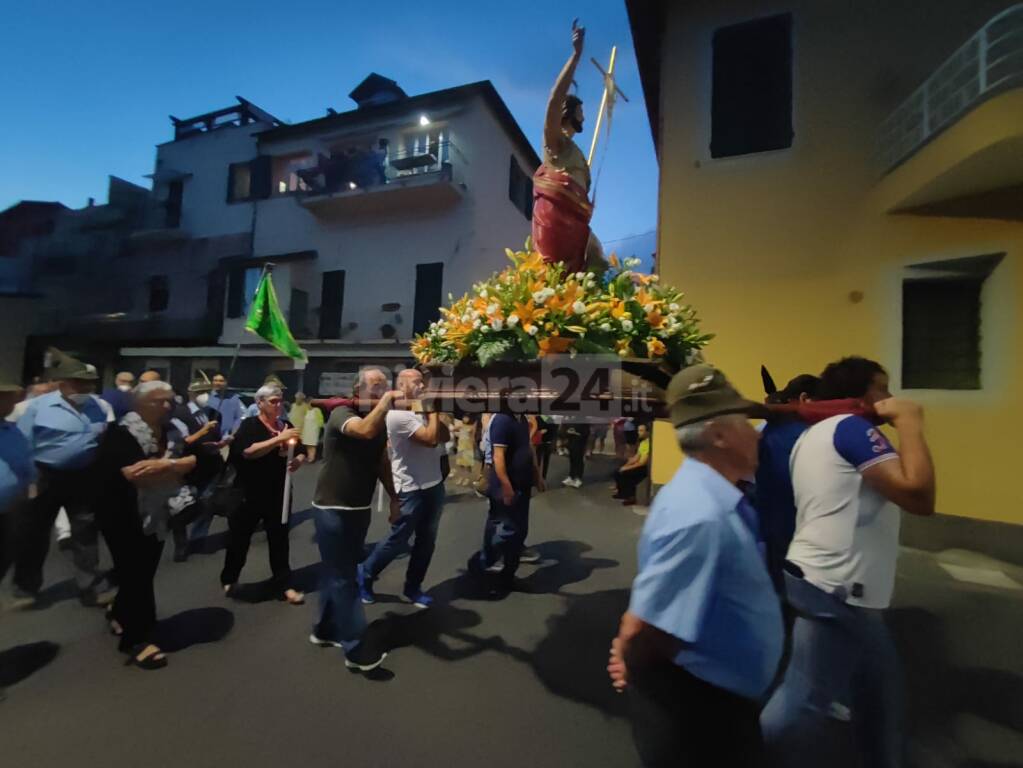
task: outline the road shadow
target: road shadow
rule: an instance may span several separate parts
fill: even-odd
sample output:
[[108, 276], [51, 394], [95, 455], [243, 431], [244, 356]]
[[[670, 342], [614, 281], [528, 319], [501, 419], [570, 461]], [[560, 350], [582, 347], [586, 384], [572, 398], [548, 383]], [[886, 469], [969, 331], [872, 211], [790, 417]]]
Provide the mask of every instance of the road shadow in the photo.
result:
[[562, 594], [563, 587], [587, 581], [595, 570], [618, 567], [620, 563], [614, 559], [586, 557], [585, 553], [592, 551], [592, 546], [585, 542], [574, 540], [556, 540], [533, 545], [540, 555], [541, 559], [536, 570], [520, 580], [528, 592], [539, 594]]
[[596, 708], [609, 715], [624, 718], [627, 714], [624, 697], [614, 691], [606, 673], [610, 642], [617, 632], [621, 616], [628, 607], [629, 590], [625, 588], [595, 592], [583, 595], [568, 595], [567, 609], [563, 612], [547, 619], [547, 633], [530, 655], [529, 661], [534, 672], [546, 688], [555, 695]]
[[1013, 672], [991, 668], [957, 666], [949, 663], [950, 653], [945, 640], [947, 634], [944, 620], [923, 608], [890, 608], [886, 613], [886, 620], [898, 648], [905, 681], [906, 742], [939, 747], [942, 752], [952, 758], [959, 757], [961, 768], [1006, 768], [1020, 763], [988, 763], [972, 755], [962, 754], [963, 746], [954, 742], [956, 727], [963, 714], [969, 714], [1017, 733], [1023, 733], [1023, 676]]
[[36, 603], [32, 610], [44, 610], [62, 601], [77, 599], [79, 595], [79, 590], [74, 578], [70, 578], [55, 583], [43, 589], [38, 593]]
[[195, 645], [217, 642], [223, 639], [232, 629], [235, 621], [233, 612], [223, 608], [213, 607], [186, 610], [158, 622], [154, 635], [154, 641], [163, 650], [171, 653], [181, 651]]
[[228, 541], [229, 535], [227, 531], [223, 531], [214, 534], [210, 534], [200, 539], [197, 539], [189, 542], [188, 550], [190, 555], [196, 554], [207, 555], [211, 555], [226, 549]]
[[41, 641], [15, 646], [0, 652], [0, 689], [14, 685], [27, 678], [52, 662], [59, 653], [60, 646], [53, 642]]

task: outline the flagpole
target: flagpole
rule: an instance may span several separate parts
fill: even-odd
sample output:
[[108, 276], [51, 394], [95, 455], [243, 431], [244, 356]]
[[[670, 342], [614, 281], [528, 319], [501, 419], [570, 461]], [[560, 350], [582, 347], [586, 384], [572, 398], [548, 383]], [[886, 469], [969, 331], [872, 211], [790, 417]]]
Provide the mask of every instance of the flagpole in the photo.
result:
[[281, 518], [282, 525], [287, 525], [290, 509], [292, 482], [292, 477], [293, 473], [290, 470], [290, 465], [294, 458], [295, 452], [296, 440], [293, 439], [288, 441], [288, 448], [286, 473]]

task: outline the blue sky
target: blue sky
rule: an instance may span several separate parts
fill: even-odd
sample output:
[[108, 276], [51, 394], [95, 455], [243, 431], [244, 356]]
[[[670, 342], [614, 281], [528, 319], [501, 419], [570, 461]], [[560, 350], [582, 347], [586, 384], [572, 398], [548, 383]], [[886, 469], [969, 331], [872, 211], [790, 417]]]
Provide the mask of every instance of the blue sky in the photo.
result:
[[587, 29], [586, 50], [576, 78], [587, 110], [587, 126], [580, 144], [587, 150], [603, 84], [589, 57], [606, 62], [613, 44], [619, 45], [617, 78], [630, 103], [618, 102], [609, 147], [595, 170], [599, 173], [593, 230], [615, 250], [646, 252], [653, 236], [622, 242], [627, 236], [652, 232], [656, 224], [657, 168], [623, 0], [592, 0], [585, 2], [450, 0], [445, 3], [404, 2], [268, 2], [264, 0], [157, 3], [117, 0], [61, 0], [53, 3], [23, 4], [7, 13], [0, 34], [0, 71], [4, 71], [4, 117], [0, 121], [0, 210], [22, 199], [57, 200], [77, 208], [90, 197], [104, 201], [108, 173], [148, 186], [156, 145], [172, 137], [168, 114], [185, 117], [229, 105], [237, 93], [291, 123], [322, 116], [329, 105], [341, 111], [354, 106], [346, 94], [371, 70], [395, 79], [410, 95], [485, 79], [492, 80], [535, 147], [539, 147], [546, 97], [570, 49], [570, 26], [576, 15]]

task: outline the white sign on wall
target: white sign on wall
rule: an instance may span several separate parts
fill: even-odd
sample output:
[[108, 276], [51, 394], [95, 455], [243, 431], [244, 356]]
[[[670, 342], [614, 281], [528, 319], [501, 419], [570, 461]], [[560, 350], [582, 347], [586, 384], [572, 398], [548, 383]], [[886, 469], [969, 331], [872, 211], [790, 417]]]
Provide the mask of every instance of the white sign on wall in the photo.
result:
[[357, 374], [356, 372], [321, 372], [319, 379], [318, 395], [322, 397], [325, 396], [346, 396], [351, 395], [353, 387], [355, 383]]

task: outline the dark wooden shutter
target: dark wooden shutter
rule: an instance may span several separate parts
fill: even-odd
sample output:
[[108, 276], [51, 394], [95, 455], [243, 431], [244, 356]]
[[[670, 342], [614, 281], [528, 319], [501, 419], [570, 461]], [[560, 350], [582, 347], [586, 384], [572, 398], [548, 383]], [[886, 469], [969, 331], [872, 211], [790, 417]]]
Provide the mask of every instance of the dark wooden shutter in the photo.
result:
[[291, 293], [291, 299], [289, 307], [289, 325], [292, 332], [296, 337], [301, 338], [308, 337], [307, 320], [309, 300], [309, 296], [306, 291], [292, 288]]
[[345, 284], [345, 270], [340, 270], [323, 272], [320, 311], [319, 338], [324, 339], [340, 338]]
[[781, 149], [791, 146], [793, 137], [792, 114], [792, 14], [784, 14], [722, 28], [716, 31], [713, 38], [712, 123], [711, 156], [717, 158]]
[[982, 280], [974, 278], [939, 278], [933, 279], [906, 280], [903, 284], [903, 340], [902, 387], [908, 389], [918, 388], [959, 390], [980, 388], [980, 316]]
[[418, 334], [424, 332], [439, 316], [439, 308], [442, 302], [443, 268], [443, 263], [417, 264], [416, 275], [413, 332]]
[[208, 272], [207, 285], [207, 308], [205, 328], [205, 333], [208, 338], [218, 338], [222, 332], [225, 307], [226, 274], [223, 268], [218, 268]]
[[168, 185], [168, 193], [165, 208], [166, 215], [165, 220], [166, 227], [171, 228], [176, 228], [180, 226], [181, 215], [183, 199], [183, 180], [173, 180]]
[[257, 199], [265, 199], [270, 197], [272, 182], [272, 156], [262, 155], [256, 157], [251, 163], [250, 197]]
[[241, 318], [243, 311], [245, 275], [245, 267], [241, 266], [231, 267], [229, 275], [227, 306], [227, 318]]

